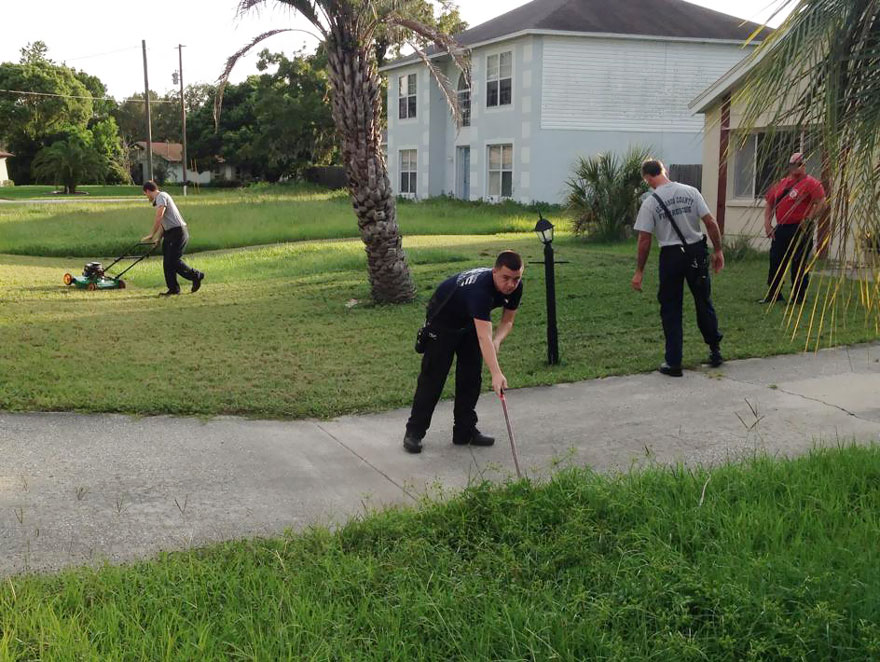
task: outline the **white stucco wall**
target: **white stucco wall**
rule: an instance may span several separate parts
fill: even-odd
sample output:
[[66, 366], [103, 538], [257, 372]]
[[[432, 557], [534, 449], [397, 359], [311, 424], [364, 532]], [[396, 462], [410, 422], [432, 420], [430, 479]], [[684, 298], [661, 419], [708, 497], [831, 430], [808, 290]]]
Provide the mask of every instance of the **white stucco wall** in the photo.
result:
[[[388, 120], [389, 172], [394, 190], [399, 186], [398, 154], [401, 149], [419, 149], [419, 197], [458, 193], [456, 177], [457, 147], [470, 146], [470, 199], [487, 198], [488, 145], [511, 144], [514, 152], [513, 198], [522, 202], [542, 201], [562, 202], [566, 193], [565, 184], [579, 156], [589, 157], [606, 150], [621, 154], [633, 145], [651, 147], [654, 155], [670, 164], [700, 164], [703, 158], [703, 123], [686, 109], [689, 101], [747, 54], [739, 45], [702, 42], [551, 35], [527, 35], [475, 49], [472, 54], [471, 127], [455, 129], [444, 97], [425, 66], [418, 62], [388, 72]], [[486, 57], [505, 51], [512, 52], [512, 105], [486, 108]], [[415, 119], [398, 120], [398, 77], [417, 73], [419, 110]], [[455, 86], [459, 73], [448, 59], [438, 63]]]

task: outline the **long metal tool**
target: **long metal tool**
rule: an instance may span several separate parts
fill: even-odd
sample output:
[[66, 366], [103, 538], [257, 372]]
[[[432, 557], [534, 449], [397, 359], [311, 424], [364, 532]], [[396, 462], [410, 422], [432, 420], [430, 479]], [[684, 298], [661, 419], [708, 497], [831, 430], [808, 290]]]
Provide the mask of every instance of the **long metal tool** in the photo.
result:
[[507, 428], [509, 438], [517, 476], [521, 479], [522, 475], [520, 468], [514, 435], [511, 425], [505, 396], [502, 390], [500, 397]]

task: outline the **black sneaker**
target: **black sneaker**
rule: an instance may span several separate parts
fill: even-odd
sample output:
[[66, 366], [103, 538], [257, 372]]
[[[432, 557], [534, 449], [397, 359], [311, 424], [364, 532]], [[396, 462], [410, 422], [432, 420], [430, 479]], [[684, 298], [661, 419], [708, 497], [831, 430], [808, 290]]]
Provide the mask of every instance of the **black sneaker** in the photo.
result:
[[160, 298], [161, 297], [166, 297], [171, 296], [178, 295], [181, 293], [178, 291], [168, 291], [159, 293]]
[[716, 345], [717, 346], [710, 346], [710, 351], [708, 359], [708, 364], [712, 367], [717, 367], [721, 366], [724, 362], [724, 360], [720, 350], [720, 347]]
[[492, 446], [495, 442], [495, 438], [487, 435], [482, 434], [479, 430], [474, 429], [470, 436], [462, 436], [453, 434], [452, 442], [456, 445], [464, 445], [485, 446], [483, 447]]
[[422, 452], [422, 440], [414, 436], [409, 433], [406, 433], [403, 442], [403, 446], [406, 451], [410, 453], [416, 454]]
[[671, 366], [664, 362], [659, 366], [658, 370], [661, 374], [673, 377], [683, 377], [683, 372], [681, 366]]
[[192, 282], [191, 292], [194, 293], [200, 289], [203, 279], [204, 281], [205, 275], [203, 272], [199, 272], [196, 279], [195, 278]]
[[757, 303], [762, 304], [781, 303], [785, 303], [785, 298], [781, 295], [776, 296], [778, 297], [767, 296], [763, 298], [758, 300]]

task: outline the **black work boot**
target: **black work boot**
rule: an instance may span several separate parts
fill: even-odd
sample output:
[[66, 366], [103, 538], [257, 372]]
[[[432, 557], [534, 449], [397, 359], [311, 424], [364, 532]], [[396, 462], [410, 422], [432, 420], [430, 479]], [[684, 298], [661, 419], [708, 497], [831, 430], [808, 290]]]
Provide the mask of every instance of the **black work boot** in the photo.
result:
[[708, 360], [708, 364], [712, 367], [717, 367], [721, 366], [724, 362], [723, 356], [722, 356], [719, 345], [711, 345]]
[[494, 437], [482, 434], [480, 431], [475, 428], [470, 434], [463, 435], [453, 432], [453, 437], [452, 442], [456, 445], [492, 446], [495, 441]]
[[673, 377], [682, 377], [683, 375], [682, 366], [671, 366], [665, 362], [664, 362], [659, 366], [658, 370], [661, 374]]
[[422, 452], [422, 439], [416, 437], [408, 432], [404, 435], [403, 446], [406, 451], [415, 454]]
[[200, 288], [205, 277], [205, 274], [202, 272], [198, 272], [197, 276], [192, 282], [191, 292], [193, 293], [197, 292]]

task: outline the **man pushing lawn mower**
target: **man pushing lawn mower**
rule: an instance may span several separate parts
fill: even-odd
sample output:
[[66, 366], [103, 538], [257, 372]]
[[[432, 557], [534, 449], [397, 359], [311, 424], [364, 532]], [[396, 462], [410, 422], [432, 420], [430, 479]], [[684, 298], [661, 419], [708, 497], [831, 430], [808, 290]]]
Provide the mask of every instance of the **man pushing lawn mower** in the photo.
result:
[[180, 293], [180, 287], [177, 278], [178, 274], [192, 282], [191, 292], [197, 292], [206, 274], [186, 265], [181, 258], [189, 239], [187, 226], [170, 195], [161, 191], [155, 182], [147, 181], [143, 186], [144, 193], [156, 208], [155, 220], [151, 233], [141, 239], [142, 241], [156, 243], [162, 236], [163, 266], [167, 289], [159, 296], [172, 296]]

